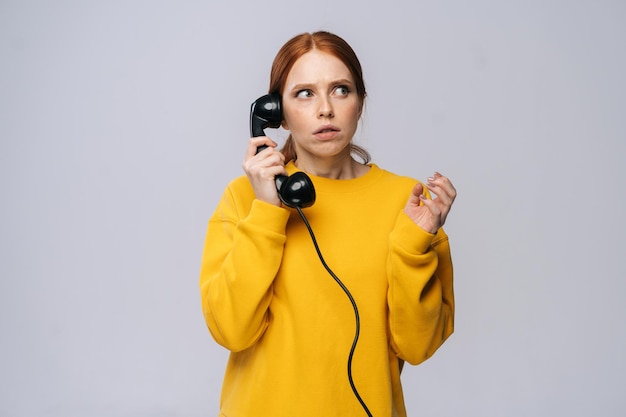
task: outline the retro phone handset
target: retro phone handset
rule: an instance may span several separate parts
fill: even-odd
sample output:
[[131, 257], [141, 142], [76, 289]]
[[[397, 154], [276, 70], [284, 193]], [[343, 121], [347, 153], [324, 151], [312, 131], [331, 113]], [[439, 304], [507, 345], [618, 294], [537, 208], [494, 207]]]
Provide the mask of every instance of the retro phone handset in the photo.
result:
[[[319, 248], [313, 231], [301, 208], [312, 206], [316, 196], [312, 181], [304, 172], [298, 171], [288, 177], [282, 175], [276, 176], [275, 181], [279, 197], [282, 203], [288, 207], [297, 209], [309, 233], [322, 265], [341, 288], [347, 296], [353, 307], [356, 323], [355, 336], [348, 356], [347, 365], [348, 379], [355, 396], [368, 416], [373, 416], [358, 392], [352, 377], [352, 361], [359, 337], [360, 331], [360, 321], [358, 309], [355, 300], [346, 286], [335, 274], [326, 263]], [[265, 136], [264, 128], [278, 128], [282, 122], [281, 97], [277, 94], [269, 94], [259, 98], [251, 105], [250, 120], [251, 137]], [[257, 154], [267, 147], [266, 144], [257, 148]]]
[[[293, 208], [299, 207], [304, 208], [313, 205], [316, 196], [314, 187], [310, 178], [303, 172], [297, 172], [288, 177], [283, 175], [276, 176], [275, 181], [279, 197], [282, 203], [287, 206]], [[250, 118], [250, 129], [252, 137], [265, 136], [264, 128], [277, 128], [281, 125], [282, 119], [281, 99], [279, 95], [275, 94], [269, 94], [259, 98], [251, 105]], [[267, 145], [263, 145], [257, 148], [257, 153], [268, 147]]]

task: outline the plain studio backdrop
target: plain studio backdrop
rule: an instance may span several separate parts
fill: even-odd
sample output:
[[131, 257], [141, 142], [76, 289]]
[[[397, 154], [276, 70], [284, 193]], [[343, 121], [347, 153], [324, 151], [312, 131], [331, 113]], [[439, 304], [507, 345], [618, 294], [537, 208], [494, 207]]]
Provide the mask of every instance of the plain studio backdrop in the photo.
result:
[[[9, 417], [216, 416], [227, 352], [212, 341], [201, 316], [198, 276], [206, 225], [228, 180], [243, 173], [241, 164], [248, 137], [250, 102], [267, 91], [270, 64], [279, 47], [296, 33], [326, 29], [341, 35], [354, 47], [363, 64], [369, 97], [357, 142], [372, 152], [374, 162], [389, 170], [422, 179], [439, 169], [453, 180], [460, 194], [446, 225], [453, 251], [457, 305], [456, 332], [432, 359], [402, 373], [406, 399], [410, 416], [623, 416], [625, 412], [625, 236], [626, 2], [605, 0], [553, 1], [318, 1], [55, 1], [1, 0], [0, 11], [0, 415]], [[270, 133], [283, 141], [284, 132]]]

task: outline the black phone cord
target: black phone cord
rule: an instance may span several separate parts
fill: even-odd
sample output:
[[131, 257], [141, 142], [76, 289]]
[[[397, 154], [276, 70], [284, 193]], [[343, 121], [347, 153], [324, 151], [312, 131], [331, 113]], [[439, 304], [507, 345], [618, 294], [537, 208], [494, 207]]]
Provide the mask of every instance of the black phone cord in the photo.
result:
[[358, 341], [360, 333], [360, 319], [357, 304], [349, 290], [330, 268], [326, 263], [321, 252], [312, 229], [306, 217], [299, 206], [295, 206], [308, 230], [317, 253], [322, 264], [327, 271], [345, 293], [349, 299], [353, 307], [356, 321], [356, 327], [355, 336], [349, 353], [347, 365], [348, 379], [353, 392], [355, 396], [369, 417], [373, 417], [367, 406], [359, 394], [352, 377], [352, 363], [353, 357]]

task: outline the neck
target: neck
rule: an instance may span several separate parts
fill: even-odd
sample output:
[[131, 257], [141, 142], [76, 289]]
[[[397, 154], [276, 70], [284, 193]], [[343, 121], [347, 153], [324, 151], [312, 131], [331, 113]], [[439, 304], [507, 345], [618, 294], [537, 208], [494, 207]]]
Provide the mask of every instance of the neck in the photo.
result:
[[315, 176], [327, 178], [344, 180], [357, 178], [365, 174], [370, 168], [354, 160], [351, 155], [348, 153], [330, 158], [299, 158], [293, 162], [298, 169]]

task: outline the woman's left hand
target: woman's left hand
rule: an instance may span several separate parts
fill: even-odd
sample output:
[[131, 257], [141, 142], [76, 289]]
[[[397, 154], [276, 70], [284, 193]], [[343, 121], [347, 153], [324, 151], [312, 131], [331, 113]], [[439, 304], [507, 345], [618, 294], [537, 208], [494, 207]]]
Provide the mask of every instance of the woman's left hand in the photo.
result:
[[423, 185], [419, 182], [412, 190], [411, 195], [405, 207], [404, 211], [416, 224], [429, 233], [435, 234], [444, 224], [447, 216], [456, 197], [456, 190], [448, 178], [435, 171], [434, 177], [428, 177], [427, 187], [429, 191], [437, 196], [432, 199], [428, 199], [424, 194]]

